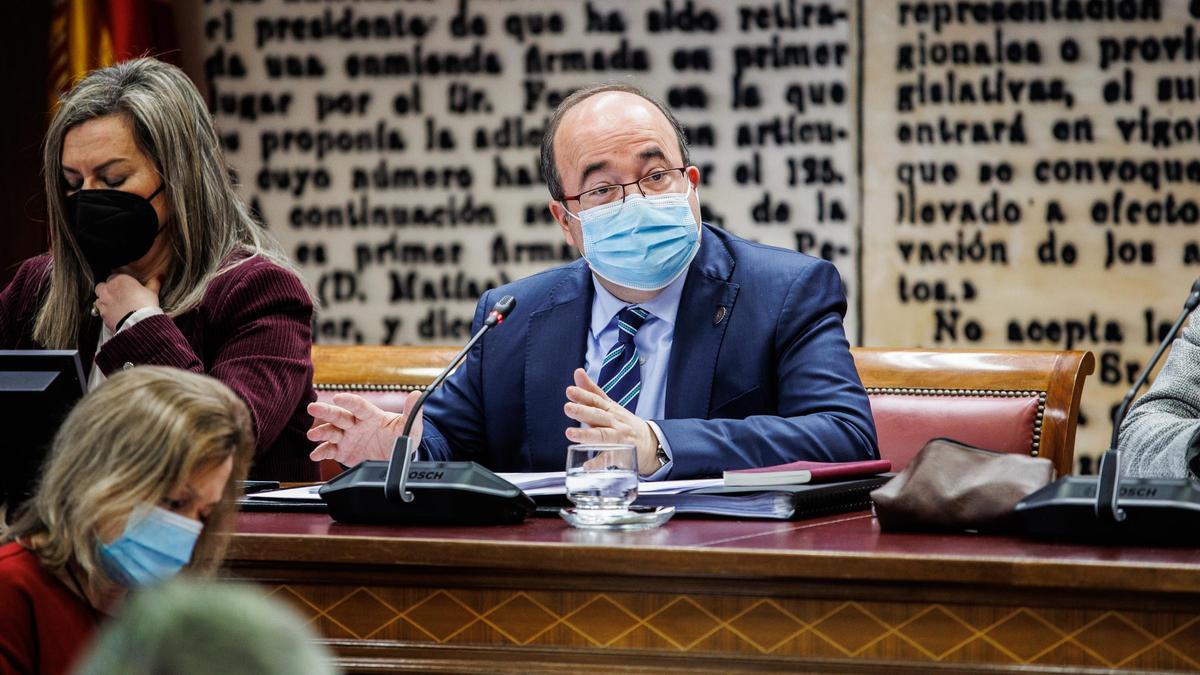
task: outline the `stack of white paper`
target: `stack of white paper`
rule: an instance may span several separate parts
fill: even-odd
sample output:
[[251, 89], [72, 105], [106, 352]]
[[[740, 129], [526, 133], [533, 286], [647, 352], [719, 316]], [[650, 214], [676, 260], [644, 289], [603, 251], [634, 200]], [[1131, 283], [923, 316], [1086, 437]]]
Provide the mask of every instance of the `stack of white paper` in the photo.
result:
[[[745, 518], [788, 519], [800, 513], [805, 514], [870, 507], [868, 492], [887, 480], [885, 476], [866, 480], [848, 481], [845, 486], [852, 489], [847, 491], [837, 485], [785, 486], [770, 488], [726, 488], [721, 478], [667, 481], [639, 482], [636, 506], [675, 506], [676, 512]], [[500, 477], [516, 485], [542, 506], [569, 506], [565, 494], [565, 471], [530, 473], [499, 473]], [[321, 502], [318, 492], [319, 485], [268, 491], [247, 495], [244, 499], [249, 501], [291, 502], [298, 504]]]
[[[496, 474], [515, 485], [531, 497], [558, 495], [565, 495], [565, 472], [540, 472], [536, 473], [502, 473]], [[664, 481], [643, 481], [638, 484], [639, 495], [654, 494], [679, 494], [711, 487], [721, 486], [723, 481], [719, 478], [707, 479]]]

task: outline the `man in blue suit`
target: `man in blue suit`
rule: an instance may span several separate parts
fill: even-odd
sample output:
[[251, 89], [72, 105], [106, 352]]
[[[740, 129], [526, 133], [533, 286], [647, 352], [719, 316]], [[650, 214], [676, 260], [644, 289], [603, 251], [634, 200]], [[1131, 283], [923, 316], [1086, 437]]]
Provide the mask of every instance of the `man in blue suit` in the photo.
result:
[[[583, 258], [484, 293], [472, 323], [477, 331], [495, 301], [507, 293], [517, 298], [516, 308], [499, 329], [490, 331], [425, 407], [423, 425], [413, 424], [424, 458], [474, 460], [496, 471], [562, 470], [568, 443], [630, 443], [637, 448], [640, 473], [652, 479], [717, 475], [724, 470], [772, 465], [798, 460], [847, 461], [877, 458], [875, 432], [868, 400], [855, 369], [842, 324], [847, 302], [839, 275], [830, 262], [750, 242], [699, 221], [699, 169], [689, 164], [684, 133], [670, 111], [634, 87], [605, 84], [579, 91], [565, 99], [548, 122], [541, 160], [552, 198], [549, 206], [567, 242], [581, 251]], [[365, 459], [385, 459], [418, 395], [410, 395], [403, 414], [386, 413], [356, 395], [341, 394], [330, 404], [314, 403], [308, 408], [317, 421], [308, 438], [322, 442], [310, 456], [353, 465]]]

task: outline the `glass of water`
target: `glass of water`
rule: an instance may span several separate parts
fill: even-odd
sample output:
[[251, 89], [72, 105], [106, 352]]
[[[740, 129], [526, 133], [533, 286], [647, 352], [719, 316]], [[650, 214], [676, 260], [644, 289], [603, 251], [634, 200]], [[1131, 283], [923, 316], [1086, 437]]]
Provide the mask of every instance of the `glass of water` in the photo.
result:
[[592, 521], [600, 523], [627, 515], [630, 506], [637, 497], [638, 477], [636, 448], [632, 445], [608, 444], [578, 444], [567, 447], [566, 479], [566, 496], [575, 506], [575, 512], [580, 520]]

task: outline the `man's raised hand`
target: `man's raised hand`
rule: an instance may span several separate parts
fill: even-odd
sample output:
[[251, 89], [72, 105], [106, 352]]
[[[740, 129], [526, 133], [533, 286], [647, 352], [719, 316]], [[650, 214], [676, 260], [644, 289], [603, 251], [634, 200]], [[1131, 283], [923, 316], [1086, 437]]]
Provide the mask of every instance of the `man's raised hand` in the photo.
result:
[[[308, 412], [314, 417], [314, 426], [306, 433], [309, 440], [321, 442], [309, 456], [314, 461], [332, 459], [346, 466], [353, 466], [365, 460], [385, 460], [389, 458], [396, 438], [401, 435], [405, 420], [420, 396], [420, 392], [411, 392], [404, 401], [404, 413], [392, 413], [383, 410], [358, 395], [345, 393], [335, 394], [331, 404], [315, 402], [308, 405]], [[422, 419], [419, 413], [410, 433], [414, 445], [419, 444], [422, 431]]]

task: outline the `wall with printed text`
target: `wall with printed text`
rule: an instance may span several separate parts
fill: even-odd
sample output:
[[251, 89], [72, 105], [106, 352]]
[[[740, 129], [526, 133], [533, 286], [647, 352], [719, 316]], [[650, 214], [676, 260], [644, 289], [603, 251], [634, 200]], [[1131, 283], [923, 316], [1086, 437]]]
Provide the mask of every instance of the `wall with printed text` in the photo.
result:
[[243, 191], [323, 300], [316, 335], [321, 342], [453, 344], [466, 341], [475, 300], [484, 289], [574, 258], [548, 212], [538, 161], [542, 130], [552, 108], [573, 89], [597, 81], [632, 82], [664, 100], [685, 124], [703, 180], [699, 193], [705, 219], [744, 237], [830, 259], [841, 272], [850, 300], [846, 325], [851, 341], [863, 345], [1094, 350], [1099, 367], [1088, 385], [1076, 456], [1095, 455], [1106, 443], [1109, 412], [1173, 319], [1200, 264], [1200, 2], [1177, 0], [894, 1], [890, 0], [480, 0], [343, 2], [332, 0], [197, 0], [206, 93]]

